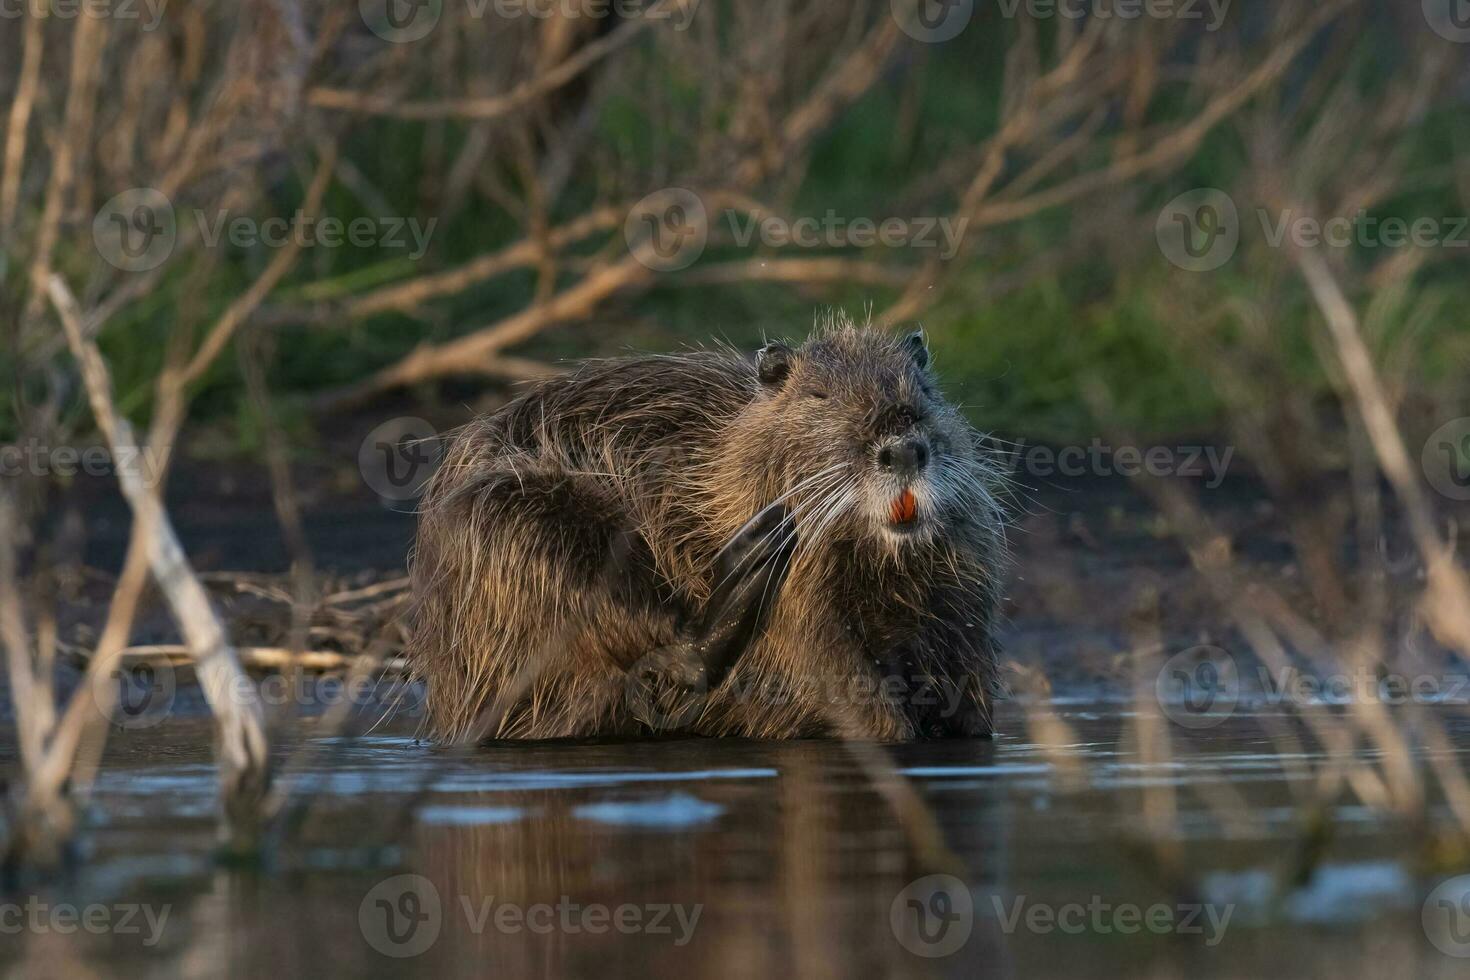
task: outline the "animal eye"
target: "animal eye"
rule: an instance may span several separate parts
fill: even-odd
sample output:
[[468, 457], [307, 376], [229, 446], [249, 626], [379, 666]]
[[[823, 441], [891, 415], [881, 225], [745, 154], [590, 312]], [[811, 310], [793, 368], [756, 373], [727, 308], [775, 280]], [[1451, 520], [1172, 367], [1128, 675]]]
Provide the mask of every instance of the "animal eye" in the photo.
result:
[[810, 389], [807, 393], [808, 397], [816, 399], [825, 399], [829, 396], [826, 391], [821, 389]]

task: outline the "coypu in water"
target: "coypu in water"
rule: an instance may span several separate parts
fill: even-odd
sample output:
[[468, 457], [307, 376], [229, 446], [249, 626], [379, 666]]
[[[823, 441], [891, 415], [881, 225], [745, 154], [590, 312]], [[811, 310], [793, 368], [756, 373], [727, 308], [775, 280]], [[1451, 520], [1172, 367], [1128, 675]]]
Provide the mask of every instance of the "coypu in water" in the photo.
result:
[[570, 375], [539, 382], [505, 407], [458, 430], [426, 491], [411, 565], [416, 599], [409, 661], [427, 686], [428, 726], [443, 740], [636, 734], [656, 730], [775, 738], [835, 734], [886, 739], [991, 733], [991, 699], [1000, 691], [992, 624], [1005, 547], [997, 468], [978, 435], [938, 393], [922, 332], [897, 338], [835, 318], [799, 347], [770, 342], [753, 357], [724, 349], [589, 362]]

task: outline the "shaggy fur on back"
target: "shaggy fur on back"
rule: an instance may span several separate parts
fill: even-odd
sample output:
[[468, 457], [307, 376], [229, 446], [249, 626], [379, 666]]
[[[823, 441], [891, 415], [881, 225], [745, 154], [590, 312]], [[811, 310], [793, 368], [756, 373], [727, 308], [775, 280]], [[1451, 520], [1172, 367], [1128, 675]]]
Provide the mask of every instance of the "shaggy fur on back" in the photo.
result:
[[[721, 350], [588, 362], [572, 374], [537, 383], [505, 407], [456, 431], [424, 497], [412, 568], [415, 597], [410, 662], [427, 685], [428, 728], [442, 740], [633, 734], [645, 729], [627, 708], [628, 670], [652, 651], [677, 641], [682, 626], [712, 592], [716, 552], [763, 506], [784, 498], [794, 514], [798, 542], [786, 582], [771, 601], [766, 626], [722, 684], [704, 699], [690, 730], [702, 734], [784, 738], [838, 733], [886, 739], [991, 732], [991, 698], [998, 690], [992, 624], [1004, 543], [998, 472], [975, 432], [938, 393], [921, 340], [898, 339], [837, 318], [788, 355], [778, 379], [749, 355]], [[891, 527], [887, 508], [901, 485], [877, 463], [883, 447], [903, 438], [922, 439], [932, 453], [928, 468], [911, 484], [922, 518], [913, 529]]]

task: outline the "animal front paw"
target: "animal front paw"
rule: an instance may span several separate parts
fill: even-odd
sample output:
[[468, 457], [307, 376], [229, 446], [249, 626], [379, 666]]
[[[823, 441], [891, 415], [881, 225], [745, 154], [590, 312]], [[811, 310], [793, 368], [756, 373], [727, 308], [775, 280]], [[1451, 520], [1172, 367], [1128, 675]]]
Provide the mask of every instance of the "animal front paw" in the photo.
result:
[[709, 688], [708, 672], [696, 649], [688, 641], [657, 648], [634, 664], [627, 674], [626, 702], [633, 718], [653, 731], [675, 731], [688, 729], [697, 720]]
[[690, 629], [690, 641], [706, 670], [710, 686], [718, 686], [762, 629], [786, 579], [798, 540], [794, 522], [784, 504], [779, 502], [762, 509], [736, 533], [715, 558], [716, 580], [709, 599]]
[[709, 692], [718, 687], [761, 630], [785, 580], [796, 545], [796, 532], [785, 505], [778, 503], [764, 508], [740, 529], [715, 557], [716, 581], [708, 601], [685, 626], [680, 641], [655, 649], [633, 665], [628, 674], [627, 703], [634, 718], [656, 731], [687, 729], [697, 720]]

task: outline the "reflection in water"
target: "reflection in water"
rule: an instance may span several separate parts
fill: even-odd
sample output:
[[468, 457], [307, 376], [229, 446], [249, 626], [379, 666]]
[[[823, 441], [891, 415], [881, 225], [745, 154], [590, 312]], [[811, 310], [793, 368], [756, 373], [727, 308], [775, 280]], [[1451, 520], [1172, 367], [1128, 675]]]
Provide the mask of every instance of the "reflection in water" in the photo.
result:
[[[829, 742], [668, 741], [497, 745], [466, 754], [437, 751], [394, 732], [331, 745], [303, 782], [317, 795], [308, 821], [270, 869], [221, 869], [211, 860], [213, 785], [206, 720], [181, 719], [117, 740], [96, 788], [96, 852], [72, 882], [11, 902], [31, 905], [35, 918], [0, 942], [0, 962], [26, 976], [214, 975], [228, 962], [244, 974], [483, 976], [608, 975], [769, 977], [1085, 975], [1252, 975], [1281, 970], [1288, 949], [1293, 973], [1447, 976], [1460, 963], [1433, 949], [1420, 927], [1420, 900], [1431, 885], [1393, 857], [1407, 851], [1402, 830], [1357, 804], [1337, 808], [1328, 856], [1311, 880], [1283, 894], [1276, 887], [1300, 836], [1289, 771], [1250, 716], [1197, 736], [1172, 760], [1145, 765], [1129, 745], [1117, 706], [1063, 705], [1087, 763], [1088, 785], [1065, 796], [1054, 792], [1046, 753], [1017, 736], [892, 747], [892, 757], [929, 805], [962, 870], [923, 866], [892, 809], [845, 747]], [[1135, 795], [1160, 781], [1180, 788], [1179, 839], [1197, 891], [1186, 895], [1156, 879], [1138, 858]], [[1201, 801], [1223, 788], [1249, 804], [1249, 831], [1225, 828]], [[68, 907], [102, 927], [66, 929]], [[151, 943], [145, 912], [163, 924]], [[932, 874], [962, 872], [965, 886]]]

